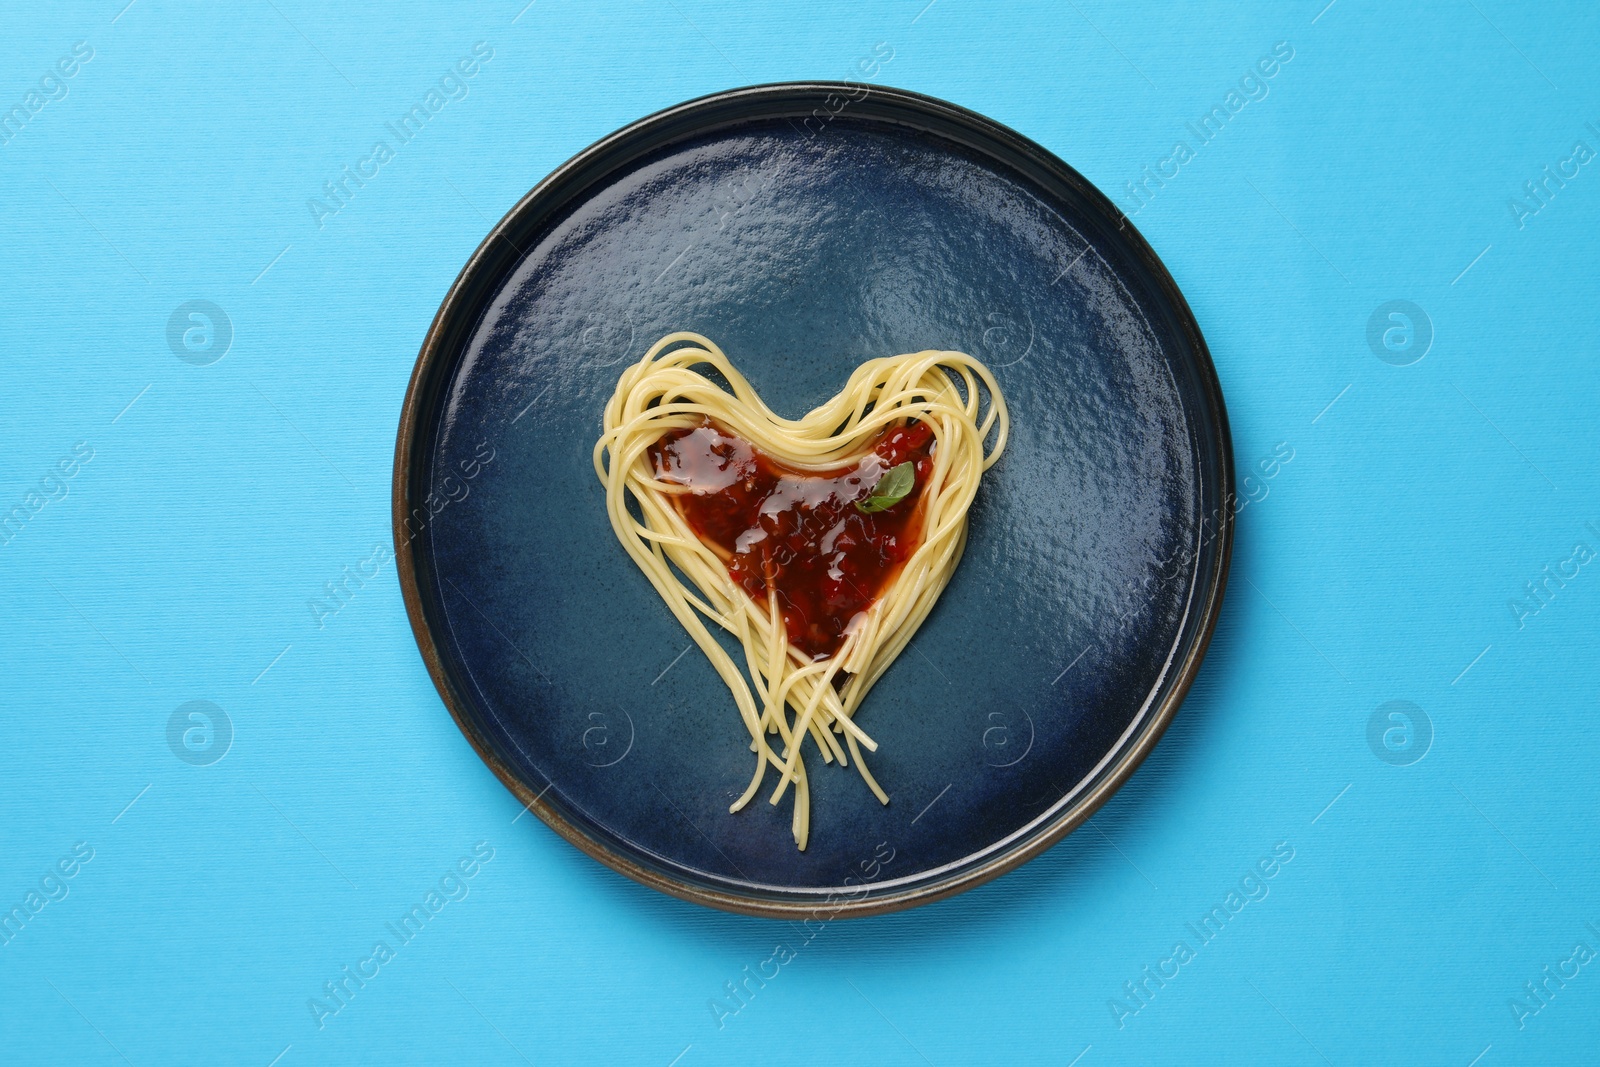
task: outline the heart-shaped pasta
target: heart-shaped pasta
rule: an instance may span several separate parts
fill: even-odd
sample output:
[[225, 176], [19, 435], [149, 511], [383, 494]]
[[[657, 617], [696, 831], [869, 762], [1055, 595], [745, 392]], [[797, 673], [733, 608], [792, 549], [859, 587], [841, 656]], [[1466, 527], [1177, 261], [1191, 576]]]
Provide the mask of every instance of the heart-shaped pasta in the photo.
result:
[[[1009, 432], [1006, 406], [993, 376], [980, 362], [960, 352], [930, 351], [873, 359], [859, 366], [839, 394], [796, 421], [773, 414], [716, 344], [695, 333], [673, 333], [624, 371], [608, 404], [593, 460], [619, 540], [728, 686], [749, 734], [756, 762], [750, 785], [729, 810], [737, 812], [755, 796], [770, 764], [779, 773], [772, 804], [794, 783], [793, 833], [801, 850], [809, 837], [809, 792], [801, 750], [809, 736], [826, 762], [854, 760], [863, 779], [884, 805], [888, 797], [866, 768], [860, 750], [878, 748], [854, 720], [869, 690], [908, 644], [947, 584], [966, 546], [967, 516], [982, 475], [999, 458]], [[708, 631], [709, 618], [743, 645], [743, 670]]]

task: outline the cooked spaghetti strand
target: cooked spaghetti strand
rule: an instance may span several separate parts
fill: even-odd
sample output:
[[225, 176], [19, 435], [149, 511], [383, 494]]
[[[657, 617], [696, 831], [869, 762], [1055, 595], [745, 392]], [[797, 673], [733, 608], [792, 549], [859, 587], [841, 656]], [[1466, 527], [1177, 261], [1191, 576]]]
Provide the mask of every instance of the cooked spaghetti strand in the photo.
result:
[[[748, 732], [755, 763], [750, 783], [729, 811], [744, 809], [759, 791], [769, 765], [779, 773], [771, 803], [795, 785], [791, 825], [798, 848], [805, 849], [810, 830], [810, 794], [803, 752], [808, 739], [827, 762], [853, 763], [869, 789], [885, 805], [890, 799], [866, 767], [862, 751], [879, 747], [855, 720], [864, 699], [929, 614], [964, 553], [968, 513], [983, 474], [1001, 456], [1010, 427], [1005, 403], [991, 371], [966, 353], [931, 350], [870, 360], [856, 369], [838, 394], [797, 421], [773, 413], [719, 347], [696, 333], [679, 332], [659, 339], [639, 362], [624, 370], [606, 407], [592, 458], [615, 534], [728, 688]], [[917, 497], [905, 506], [921, 532], [915, 548], [873, 598], [852, 586], [865, 604], [826, 652], [797, 637], [785, 620], [785, 598], [772, 581], [776, 564], [763, 548], [763, 585], [740, 584], [723, 552], [710, 547], [686, 518], [684, 505], [703, 490], [662, 477], [650, 451], [667, 437], [712, 425], [799, 473], [823, 476], [864, 460], [877, 439], [916, 423], [929, 445], [917, 473]], [[743, 670], [712, 635], [706, 620], [716, 623], [744, 647]]]

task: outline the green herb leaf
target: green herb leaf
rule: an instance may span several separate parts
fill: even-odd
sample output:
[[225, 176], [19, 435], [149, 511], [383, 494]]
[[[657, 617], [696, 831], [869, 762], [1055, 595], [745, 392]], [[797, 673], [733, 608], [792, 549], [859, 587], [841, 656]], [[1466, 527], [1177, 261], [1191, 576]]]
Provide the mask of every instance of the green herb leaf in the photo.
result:
[[860, 512], [867, 514], [882, 512], [898, 504], [911, 492], [915, 485], [915, 464], [907, 460], [891, 468], [882, 475], [869, 496], [855, 505]]

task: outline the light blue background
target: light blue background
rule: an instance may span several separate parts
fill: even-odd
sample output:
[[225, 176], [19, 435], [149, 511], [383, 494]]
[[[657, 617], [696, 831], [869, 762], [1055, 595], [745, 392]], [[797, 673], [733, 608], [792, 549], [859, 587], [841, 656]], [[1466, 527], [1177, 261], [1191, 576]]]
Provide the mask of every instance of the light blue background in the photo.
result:
[[[0, 150], [0, 338], [0, 513], [14, 507], [79, 440], [95, 457], [0, 550], [0, 663], [6, 732], [0, 767], [0, 911], [12, 908], [81, 840], [95, 856], [0, 952], [0, 1060], [113, 1064], [414, 1062], [712, 1064], [1541, 1063], [1591, 1060], [1600, 1028], [1600, 964], [1584, 967], [1522, 1024], [1510, 1002], [1583, 943], [1600, 950], [1599, 730], [1595, 724], [1598, 576], [1585, 567], [1520, 623], [1508, 603], [1581, 540], [1600, 549], [1594, 344], [1600, 173], [1591, 162], [1521, 227], [1507, 201], [1581, 139], [1600, 150], [1600, 17], [1590, 4], [1478, 1], [1127, 5], [1101, 0], [992, 7], [965, 0], [741, 7], [686, 0], [395, 5], [358, 17], [299, 0], [109, 2], [9, 9], [0, 43], [0, 110], [10, 109], [81, 39], [95, 57]], [[1133, 210], [1125, 190], [1281, 40], [1295, 56], [1134, 218], [1191, 301], [1222, 376], [1241, 477], [1283, 441], [1295, 454], [1240, 516], [1231, 587], [1209, 659], [1175, 726], [1143, 769], [1088, 826], [1024, 869], [956, 900], [881, 919], [830, 923], [818, 933], [681, 904], [612, 875], [525, 815], [460, 737], [422, 669], [390, 564], [319, 629], [306, 602], [389, 539], [389, 482], [398, 409], [419, 343], [446, 288], [492, 222], [559, 162], [620, 125], [677, 101], [744, 83], [851, 75], [879, 41], [894, 49], [876, 80], [955, 100], [1036, 138]], [[321, 229], [305, 206], [479, 40], [494, 59]], [[495, 858], [320, 1031], [307, 1006], [480, 841]], [[167, 347], [168, 315], [196, 297], [224, 307], [236, 334], [220, 362], [195, 367]], [[1392, 298], [1420, 304], [1436, 334], [1422, 361], [1393, 367], [1367, 345], [1368, 317]], [[167, 746], [168, 717], [195, 698], [222, 706], [236, 733], [221, 762], [190, 766]], [[1374, 708], [1412, 700], [1433, 723], [1432, 750], [1410, 767], [1380, 761], [1366, 738]], [[1209, 945], [1186, 931], [1279, 841], [1295, 856]], [[1119, 1028], [1108, 1002], [1182, 938], [1197, 955]], [[708, 1002], [783, 943], [798, 955], [720, 1027]]]

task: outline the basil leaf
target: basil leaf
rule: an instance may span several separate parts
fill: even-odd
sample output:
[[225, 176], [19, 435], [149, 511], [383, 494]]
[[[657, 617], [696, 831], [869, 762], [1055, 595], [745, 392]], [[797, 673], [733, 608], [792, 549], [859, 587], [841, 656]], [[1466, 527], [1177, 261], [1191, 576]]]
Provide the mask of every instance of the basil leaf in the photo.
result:
[[884, 511], [896, 505], [910, 494], [915, 485], [915, 464], [907, 460], [891, 468], [882, 475], [869, 496], [855, 505], [860, 512], [870, 514]]

